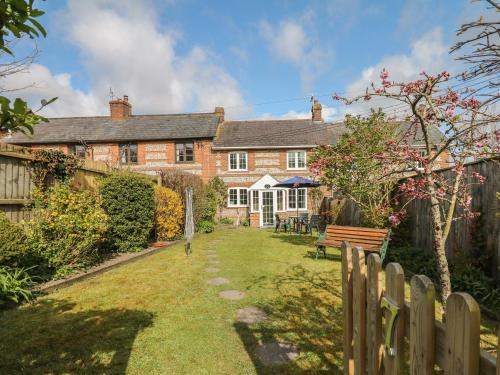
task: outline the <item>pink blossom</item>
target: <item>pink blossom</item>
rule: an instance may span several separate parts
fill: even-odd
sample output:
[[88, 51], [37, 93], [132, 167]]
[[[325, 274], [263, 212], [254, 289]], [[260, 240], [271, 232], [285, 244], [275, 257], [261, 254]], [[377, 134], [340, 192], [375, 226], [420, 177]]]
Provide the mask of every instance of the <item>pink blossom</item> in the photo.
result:
[[389, 73], [384, 67], [380, 75], [381, 80], [385, 80], [389, 77]]

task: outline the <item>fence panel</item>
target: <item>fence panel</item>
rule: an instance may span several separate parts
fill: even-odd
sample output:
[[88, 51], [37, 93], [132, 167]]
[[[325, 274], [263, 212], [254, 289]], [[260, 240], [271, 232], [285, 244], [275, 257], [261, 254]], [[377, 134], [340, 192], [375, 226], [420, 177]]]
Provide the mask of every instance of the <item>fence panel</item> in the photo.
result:
[[410, 375], [430, 375], [434, 373], [434, 365], [435, 361], [434, 356], [435, 346], [434, 348], [435, 339], [434, 327], [435, 325], [435, 290], [434, 285], [428, 277], [421, 275], [412, 276], [411, 283], [410, 324]]
[[[369, 255], [366, 268], [362, 251], [359, 247], [352, 251], [350, 245], [344, 241], [342, 245], [342, 295], [344, 319], [344, 374], [403, 374], [404, 359], [404, 339], [409, 337], [410, 343], [409, 363], [410, 375], [433, 374], [435, 365], [443, 369], [446, 375], [500, 375], [500, 359], [480, 349], [480, 315], [479, 306], [473, 298], [465, 293], [453, 293], [448, 299], [446, 309], [446, 323], [435, 321], [435, 291], [433, 283], [425, 276], [417, 275], [412, 278], [410, 292], [410, 303], [405, 303], [404, 280], [404, 271], [398, 263], [390, 263], [385, 269], [385, 292], [380, 285], [381, 272], [380, 258], [374, 254]], [[381, 327], [385, 328], [384, 343], [381, 349]], [[383, 353], [382, 360], [380, 366], [380, 353]], [[360, 324], [365, 320], [365, 328]]]
[[365, 258], [363, 250], [357, 247], [353, 251], [352, 261], [353, 267], [353, 291], [355, 291], [353, 298], [353, 329], [354, 375], [365, 375], [366, 357], [366, 275]]
[[383, 347], [382, 346], [382, 325], [381, 316], [382, 312], [380, 306], [382, 294], [381, 273], [382, 262], [378, 254], [373, 253], [368, 256], [367, 269], [367, 287], [366, 320], [367, 326], [366, 330], [367, 364], [367, 375], [377, 375], [382, 373], [381, 363]]

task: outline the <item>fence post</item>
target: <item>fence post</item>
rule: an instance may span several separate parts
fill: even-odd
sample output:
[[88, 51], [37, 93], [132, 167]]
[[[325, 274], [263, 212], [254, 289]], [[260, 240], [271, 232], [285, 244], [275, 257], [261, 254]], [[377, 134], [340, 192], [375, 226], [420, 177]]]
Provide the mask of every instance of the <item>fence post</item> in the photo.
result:
[[342, 294], [343, 316], [343, 329], [344, 333], [343, 342], [343, 361], [344, 375], [354, 375], [353, 350], [353, 300], [352, 259], [352, 249], [350, 245], [347, 241], [343, 241], [341, 246], [342, 266]]
[[452, 293], [448, 298], [446, 303], [445, 342], [445, 363], [444, 370], [446, 375], [479, 375], [480, 334], [480, 313], [479, 306], [475, 300], [469, 295], [465, 293]]
[[382, 264], [379, 254], [373, 253], [368, 256], [367, 267], [367, 280], [366, 284], [367, 298], [366, 325], [367, 323], [366, 334], [367, 362], [367, 375], [377, 375], [381, 373], [381, 363], [383, 347], [382, 346], [382, 329], [381, 308], [380, 306], [382, 293], [381, 278], [381, 268]]
[[498, 338], [497, 345], [497, 353], [496, 370], [496, 375], [500, 375], [500, 325], [499, 328], [497, 332], [497, 340]]
[[410, 324], [410, 375], [429, 375], [434, 374], [435, 332], [435, 290], [434, 285], [430, 279], [423, 275], [417, 275], [412, 277], [411, 282]]
[[366, 361], [366, 271], [364, 251], [360, 247], [356, 247], [353, 251], [353, 255], [352, 259], [353, 265], [353, 341], [354, 363], [354, 374], [365, 375]]
[[[404, 291], [404, 271], [400, 264], [396, 263], [389, 263], [386, 268], [386, 285], [385, 298], [394, 306], [398, 309], [398, 316], [392, 331], [392, 336], [391, 343], [393, 352], [391, 353], [385, 350], [383, 359], [385, 375], [399, 375], [403, 372], [404, 356], [405, 310]], [[391, 331], [388, 332], [388, 324], [390, 320], [390, 311], [384, 310], [385, 320], [385, 335], [391, 335]]]

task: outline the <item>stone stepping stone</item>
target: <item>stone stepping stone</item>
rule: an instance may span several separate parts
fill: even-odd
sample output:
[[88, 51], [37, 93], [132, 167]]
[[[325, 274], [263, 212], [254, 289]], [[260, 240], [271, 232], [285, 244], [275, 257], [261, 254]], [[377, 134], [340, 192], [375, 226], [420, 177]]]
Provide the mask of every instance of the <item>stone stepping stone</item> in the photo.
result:
[[244, 298], [245, 297], [245, 293], [240, 291], [234, 290], [225, 290], [227, 291], [223, 291], [219, 292], [219, 296], [224, 299], [233, 300], [240, 300]]
[[220, 270], [219, 268], [213, 267], [208, 267], [210, 268], [206, 268], [205, 271], [208, 272], [212, 273], [219, 272]]
[[216, 254], [216, 250], [208, 250], [207, 252], [210, 254]]
[[298, 351], [296, 347], [290, 344], [275, 342], [265, 343], [260, 345], [256, 348], [254, 353], [257, 358], [266, 366], [282, 365], [295, 360], [298, 355]]
[[246, 307], [248, 308], [244, 308], [237, 310], [236, 319], [236, 321], [248, 324], [258, 323], [267, 319], [268, 317], [266, 313], [262, 310], [256, 307]]
[[209, 279], [207, 282], [207, 284], [212, 285], [221, 285], [229, 283], [229, 279], [222, 277], [215, 277], [217, 278]]
[[217, 254], [208, 254], [207, 257], [210, 258], [217, 258], [218, 257]]
[[206, 263], [211, 264], [220, 264], [221, 262], [217, 260], [210, 260]]

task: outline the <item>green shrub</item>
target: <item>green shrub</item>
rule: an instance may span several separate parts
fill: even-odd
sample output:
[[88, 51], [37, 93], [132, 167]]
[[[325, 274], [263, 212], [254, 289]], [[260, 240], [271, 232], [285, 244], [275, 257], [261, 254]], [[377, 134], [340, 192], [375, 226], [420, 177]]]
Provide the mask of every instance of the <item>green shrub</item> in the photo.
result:
[[155, 224], [156, 236], [158, 240], [170, 240], [178, 238], [182, 235], [182, 230], [184, 219], [184, 208], [181, 197], [177, 193], [170, 189], [159, 186], [155, 186]]
[[246, 218], [242, 220], [241, 221], [241, 225], [247, 227], [251, 226], [250, 225], [250, 218]]
[[119, 172], [108, 175], [101, 180], [99, 188], [102, 199], [103, 208], [110, 218], [108, 235], [109, 245], [112, 250], [120, 252], [137, 251], [146, 247], [151, 237], [154, 224], [155, 205], [154, 196], [154, 186], [151, 180], [146, 177], [135, 173], [127, 172]]
[[0, 266], [0, 306], [10, 302], [19, 303], [25, 301], [29, 301], [32, 297], [31, 287], [33, 286], [34, 282], [24, 268], [13, 268], [2, 266]]
[[215, 229], [215, 225], [213, 221], [204, 220], [197, 223], [196, 227], [198, 232], [203, 233], [210, 233], [214, 231]]
[[222, 218], [221, 218], [219, 222], [220, 224], [233, 225], [234, 223], [234, 219], [229, 218], [225, 217], [224, 217]]
[[23, 258], [26, 256], [28, 248], [26, 242], [26, 237], [24, 231], [21, 226], [11, 222], [4, 213], [0, 211], [0, 265], [11, 266], [19, 266], [22, 262]]
[[45, 194], [35, 191], [33, 195], [37, 202], [33, 211], [32, 220], [28, 223], [27, 230], [28, 245], [34, 256], [46, 260], [49, 266], [59, 272], [64, 273], [72, 269], [79, 269], [93, 264], [98, 260], [100, 247], [105, 237], [108, 225], [108, 218], [101, 206], [99, 197], [87, 191], [81, 192], [72, 191], [68, 185], [59, 184], [54, 186]]

